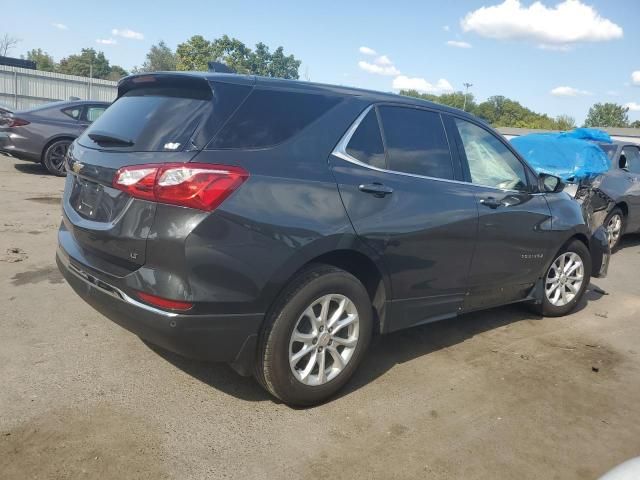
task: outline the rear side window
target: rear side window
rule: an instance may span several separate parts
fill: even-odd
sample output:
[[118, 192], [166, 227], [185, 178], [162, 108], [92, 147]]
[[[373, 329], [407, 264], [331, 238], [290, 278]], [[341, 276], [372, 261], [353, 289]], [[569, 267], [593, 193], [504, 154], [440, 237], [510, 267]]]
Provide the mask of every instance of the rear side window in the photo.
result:
[[78, 107], [70, 107], [62, 110], [63, 113], [71, 118], [75, 120], [79, 120], [82, 111], [82, 107], [80, 106], [76, 106]]
[[219, 133], [208, 148], [215, 149], [261, 148], [275, 145], [291, 138], [338, 103], [340, 99], [336, 97], [314, 94], [285, 91], [256, 89], [249, 96], [230, 120]]
[[452, 159], [445, 131], [441, 118], [438, 113], [417, 109], [398, 107], [383, 106], [379, 109], [381, 117], [387, 150], [388, 169], [395, 171], [445, 179], [454, 179], [454, 174]]
[[386, 165], [385, 154], [377, 117], [375, 109], [373, 107], [361, 122], [349, 141], [346, 149], [346, 153], [358, 160], [374, 167], [385, 169]]
[[132, 142], [132, 146], [118, 147], [117, 151], [181, 151], [187, 146], [190, 138], [198, 126], [211, 112], [212, 104], [209, 91], [209, 98], [201, 92], [195, 92], [191, 89], [164, 87], [144, 87], [130, 90], [114, 102], [85, 132], [80, 138], [79, 143], [92, 148], [101, 148], [88, 135], [95, 133], [111, 136]]

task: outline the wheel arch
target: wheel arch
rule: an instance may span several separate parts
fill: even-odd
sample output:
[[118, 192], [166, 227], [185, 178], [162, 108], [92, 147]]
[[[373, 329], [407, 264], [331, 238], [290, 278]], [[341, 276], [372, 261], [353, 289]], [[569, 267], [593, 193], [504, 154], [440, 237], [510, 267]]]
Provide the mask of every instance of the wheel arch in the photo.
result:
[[61, 140], [70, 140], [72, 143], [78, 137], [68, 134], [60, 134], [48, 139], [44, 146], [40, 155], [40, 161], [43, 162], [44, 160], [44, 156], [48, 148], [54, 143]]
[[375, 332], [384, 332], [386, 304], [392, 297], [391, 284], [390, 279], [379, 257], [355, 236], [348, 235], [339, 239], [325, 239], [321, 248], [312, 248], [301, 252], [281, 269], [265, 290], [265, 303], [267, 307], [267, 311], [271, 310], [279, 297], [296, 275], [303, 270], [314, 264], [326, 264], [342, 269], [352, 274], [362, 283], [369, 294], [374, 310]]

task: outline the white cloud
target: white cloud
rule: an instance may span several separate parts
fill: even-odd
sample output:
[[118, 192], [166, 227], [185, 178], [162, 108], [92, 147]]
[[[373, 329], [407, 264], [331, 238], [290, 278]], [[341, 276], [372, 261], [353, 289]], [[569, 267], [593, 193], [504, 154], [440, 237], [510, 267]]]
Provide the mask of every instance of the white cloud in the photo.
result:
[[633, 111], [635, 112], [640, 111], [640, 104], [635, 102], [631, 102], [624, 105], [629, 109], [629, 111]]
[[446, 45], [458, 48], [462, 48], [467, 49], [472, 47], [472, 46], [469, 42], [450, 40], [446, 42]]
[[383, 55], [378, 57], [373, 61], [376, 63], [376, 64], [384, 66], [393, 65], [393, 64], [389, 58], [385, 55]]
[[640, 85], [640, 71], [633, 71], [631, 75], [633, 85]]
[[104, 45], [113, 45], [117, 44], [117, 40], [116, 40], [112, 38], [107, 38], [109, 39], [96, 39], [96, 43]]
[[56, 28], [60, 30], [68, 30], [68, 26], [64, 24], [60, 23], [52, 23], [51, 25]]
[[117, 29], [113, 28], [111, 33], [115, 36], [118, 36], [129, 39], [142, 40], [144, 39], [144, 35], [142, 33], [138, 32], [128, 29]]
[[523, 6], [519, 0], [505, 0], [501, 4], [480, 8], [467, 14], [461, 21], [461, 26], [464, 32], [474, 32], [482, 36], [499, 40], [510, 39], [528, 40], [547, 45], [565, 45], [581, 42], [593, 42], [617, 39], [623, 37], [623, 29], [611, 21], [601, 16], [593, 7], [584, 4], [579, 0], [565, 0], [552, 7], [548, 7], [538, 1], [527, 7]]
[[393, 65], [379, 65], [374, 63], [370, 63], [365, 61], [359, 61], [358, 66], [363, 70], [369, 73], [392, 76], [400, 74], [400, 71]]
[[429, 93], [436, 94], [446, 92], [450, 92], [454, 90], [452, 85], [445, 79], [438, 80], [435, 85], [420, 77], [409, 77], [401, 75], [393, 79], [392, 88], [396, 90], [416, 90], [423, 93]]
[[449, 25], [445, 25], [442, 27], [445, 32], [449, 32], [450, 31], [450, 27]]
[[568, 86], [559, 86], [554, 88], [550, 91], [551, 95], [558, 96], [566, 96], [571, 97], [587, 95], [592, 95], [592, 93], [586, 90], [582, 90], [578, 89]]
[[362, 54], [372, 56], [377, 55], [377, 52], [374, 50], [370, 48], [365, 46], [361, 46], [358, 51]]

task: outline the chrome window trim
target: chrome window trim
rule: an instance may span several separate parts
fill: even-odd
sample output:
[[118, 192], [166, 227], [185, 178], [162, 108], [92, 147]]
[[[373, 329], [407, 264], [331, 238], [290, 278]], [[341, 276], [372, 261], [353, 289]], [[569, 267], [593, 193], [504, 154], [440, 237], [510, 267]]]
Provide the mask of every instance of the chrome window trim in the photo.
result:
[[479, 184], [475, 184], [471, 182], [420, 175], [379, 168], [363, 162], [348, 154], [346, 150], [349, 142], [362, 121], [375, 106], [373, 103], [361, 113], [352, 124], [333, 150], [332, 155], [351, 163], [374, 171], [410, 177], [449, 183], [465, 185], [480, 188], [493, 190], [506, 193], [517, 193], [519, 194], [526, 193], [530, 195], [545, 195], [545, 192], [529, 192], [521, 190], [517, 190], [503, 189], [496, 187]]

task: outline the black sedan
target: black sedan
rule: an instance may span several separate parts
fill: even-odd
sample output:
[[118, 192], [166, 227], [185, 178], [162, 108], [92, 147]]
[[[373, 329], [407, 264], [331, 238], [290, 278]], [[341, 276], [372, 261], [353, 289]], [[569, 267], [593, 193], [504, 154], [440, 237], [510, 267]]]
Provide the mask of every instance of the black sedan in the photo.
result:
[[27, 110], [19, 111], [0, 116], [0, 152], [9, 154], [18, 158], [42, 163], [50, 173], [59, 176], [65, 176], [64, 159], [69, 145], [95, 120], [105, 111], [110, 103], [95, 101], [63, 101], [48, 104]]

